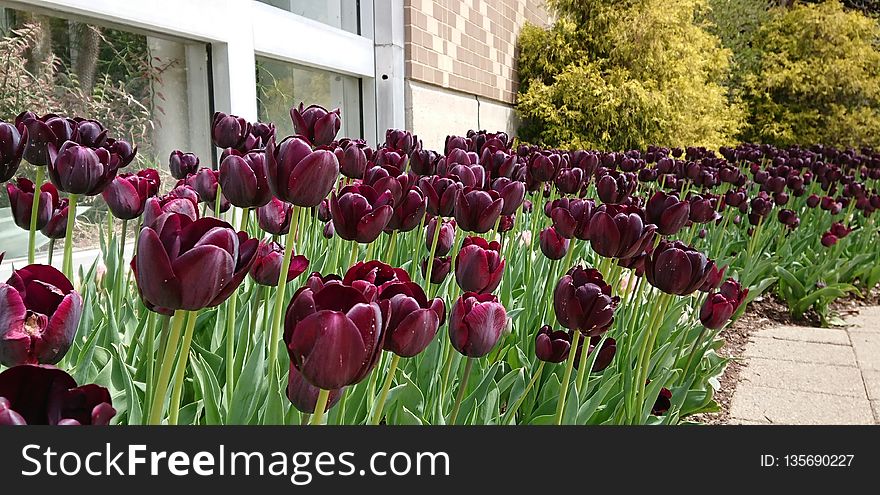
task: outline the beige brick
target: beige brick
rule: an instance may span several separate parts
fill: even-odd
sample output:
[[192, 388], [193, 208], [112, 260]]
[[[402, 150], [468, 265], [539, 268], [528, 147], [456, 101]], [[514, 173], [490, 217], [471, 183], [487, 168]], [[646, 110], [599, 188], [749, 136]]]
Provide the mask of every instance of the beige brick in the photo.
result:
[[778, 389], [741, 384], [731, 402], [730, 416], [744, 420], [794, 425], [843, 424], [874, 424], [874, 416], [869, 401], [865, 398], [849, 397], [791, 390]]
[[748, 345], [744, 352], [744, 357], [754, 357], [802, 362], [832, 364], [844, 366], [856, 366], [856, 358], [851, 347], [815, 343], [753, 337], [753, 342]]
[[787, 326], [780, 327], [768, 328], [757, 331], [754, 335], [761, 337], [808, 342], [837, 344], [838, 345], [850, 345], [848, 334], [842, 329]]
[[866, 394], [860, 370], [854, 367], [823, 364], [807, 363], [772, 359], [750, 358], [742, 371], [741, 377], [744, 383], [763, 387], [794, 390], [865, 398]]

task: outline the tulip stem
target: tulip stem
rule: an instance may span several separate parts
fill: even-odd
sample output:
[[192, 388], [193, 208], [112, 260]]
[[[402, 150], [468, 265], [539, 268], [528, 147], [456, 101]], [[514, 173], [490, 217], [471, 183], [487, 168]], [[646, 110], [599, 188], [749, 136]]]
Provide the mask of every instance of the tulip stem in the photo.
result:
[[394, 264], [392, 258], [395, 253], [397, 234], [397, 230], [392, 230], [390, 237], [389, 243], [385, 255], [385, 261], [390, 264]]
[[[226, 341], [226, 367], [226, 379], [225, 388], [227, 401], [231, 401], [234, 387], [234, 368], [235, 332], [236, 310], [238, 295], [238, 289], [235, 289], [227, 302]], [[247, 208], [242, 209], [242, 216], [239, 230], [246, 232], [250, 210]]]
[[581, 334], [579, 330], [575, 328], [573, 335], [565, 370], [561, 384], [560, 392], [560, 396], [558, 401], [555, 422], [556, 425], [561, 425], [563, 418], [565, 408], [565, 404], [574, 363]]
[[324, 389], [320, 389], [316, 402], [315, 409], [310, 421], [310, 425], [322, 425], [330, 391]]
[[[449, 377], [451, 373], [451, 369], [453, 360], [453, 356], [452, 352], [453, 348], [451, 342], [448, 342], [444, 358], [444, 370], [442, 375], [441, 388], [439, 398], [442, 404], [443, 397], [445, 397], [448, 387]], [[441, 414], [442, 412], [442, 405], [441, 407]]]
[[55, 245], [55, 241], [54, 237], [49, 239], [48, 248], [48, 253], [47, 264], [51, 266], [53, 261], [53, 257]]
[[127, 280], [124, 280], [125, 271], [124, 268], [124, 253], [126, 240], [127, 220], [122, 220], [122, 228], [120, 237], [117, 264], [116, 291], [114, 295], [114, 304], [113, 306], [118, 315], [121, 324], [123, 320], [121, 308], [122, 302], [122, 293], [127, 287]]
[[[145, 388], [145, 400], [148, 402], [154, 385], [153, 381], [154, 361], [153, 357], [156, 333], [156, 314], [151, 311], [147, 311], [147, 331], [144, 343], [144, 352], [143, 357], [146, 361]], [[131, 358], [127, 360], [129, 364], [133, 363]]]
[[187, 322], [182, 345], [178, 357], [177, 368], [175, 373], [174, 384], [172, 391], [168, 422], [169, 425], [176, 425], [179, 417], [180, 409], [180, 403], [188, 359], [194, 331], [197, 320], [198, 311], [189, 311], [187, 314]]
[[435, 223], [429, 256], [427, 262], [425, 277], [425, 291], [429, 299], [431, 296], [431, 278], [436, 250], [438, 243], [440, 228], [441, 230], [442, 217], [436, 216]]
[[[292, 225], [285, 241], [285, 249], [275, 297], [275, 304], [270, 335], [269, 346], [269, 372], [268, 376], [270, 389], [269, 393], [274, 394], [277, 390], [277, 359], [281, 325], [288, 274], [295, 242], [295, 227], [299, 221]], [[302, 209], [298, 207], [294, 206], [294, 210], [293, 214], [297, 219], [301, 213]]]
[[352, 248], [348, 264], [348, 266], [343, 268], [347, 269], [346, 270], [352, 266], [355, 262], [357, 260], [358, 250], [359, 247], [357, 242], [356, 241], [352, 241]]
[[218, 180], [217, 184], [217, 188], [215, 197], [214, 214], [214, 218], [220, 218], [221, 213], [222, 193], [222, 189], [220, 184]]
[[672, 296], [666, 293], [662, 293], [659, 298], [655, 306], [656, 310], [652, 315], [648, 329], [649, 334], [645, 336], [639, 355], [636, 368], [638, 379], [635, 385], [637, 394], [634, 403], [635, 407], [633, 419], [638, 421], [644, 408], [646, 387], [649, 373], [651, 355], [659, 331], [662, 327], [665, 315], [672, 300]]
[[165, 396], [167, 392], [175, 355], [181, 335], [182, 329], [187, 312], [178, 309], [172, 317], [170, 333], [164, 349], [163, 355], [158, 377], [156, 381], [148, 420], [148, 424], [153, 425], [161, 425], [162, 413], [164, 408]]
[[385, 402], [387, 398], [400, 359], [400, 355], [394, 354], [392, 357], [387, 374], [378, 400], [375, 405], [372, 419], [370, 424], [374, 425], [378, 425], [381, 420]]
[[464, 373], [459, 388], [455, 404], [451, 413], [448, 424], [454, 425], [456, 420], [465, 394], [472, 368], [474, 359], [469, 357], [468, 356], [464, 371]]
[[72, 281], [73, 277], [72, 260], [72, 240], [74, 227], [76, 219], [76, 210], [78, 195], [74, 194], [69, 194], [69, 203], [67, 223], [65, 238], [64, 252], [63, 273]]
[[539, 367], [535, 372], [523, 392], [511, 408], [507, 412], [510, 416], [511, 422], [515, 417], [515, 415], [521, 405], [537, 381], [541, 376], [545, 365], [545, 361], [540, 361]]
[[29, 234], [28, 257], [28, 264], [33, 264], [35, 260], [36, 239], [36, 235], [39, 212], [40, 196], [40, 189], [44, 180], [45, 168], [37, 165], [35, 181], [33, 184], [34, 189], [34, 193], [32, 201]]

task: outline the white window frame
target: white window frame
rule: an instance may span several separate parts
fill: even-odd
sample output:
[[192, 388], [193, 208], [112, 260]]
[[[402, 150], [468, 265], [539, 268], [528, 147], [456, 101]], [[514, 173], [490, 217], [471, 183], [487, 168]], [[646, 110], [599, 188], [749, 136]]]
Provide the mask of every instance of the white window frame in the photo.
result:
[[[158, 34], [209, 44], [211, 48], [214, 110], [238, 115], [250, 120], [257, 120], [256, 55], [282, 60], [361, 78], [364, 137], [373, 144], [385, 137], [377, 130], [404, 126], [403, 0], [360, 0], [361, 36], [252, 0], [3, 0], [0, 6], [90, 20], [129, 30]], [[201, 89], [208, 93], [206, 88], [190, 88], [190, 94]]]

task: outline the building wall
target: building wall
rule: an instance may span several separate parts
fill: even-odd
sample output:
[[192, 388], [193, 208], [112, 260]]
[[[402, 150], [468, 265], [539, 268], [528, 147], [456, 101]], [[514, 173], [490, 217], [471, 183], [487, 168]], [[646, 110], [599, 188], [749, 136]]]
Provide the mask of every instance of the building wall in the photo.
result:
[[519, 31], [526, 22], [541, 25], [550, 24], [550, 18], [541, 0], [404, 0], [406, 91], [406, 125], [421, 137], [427, 147], [440, 147], [448, 133], [462, 134], [471, 128], [515, 132], [516, 120], [512, 107], [518, 88], [516, 73], [516, 47]]

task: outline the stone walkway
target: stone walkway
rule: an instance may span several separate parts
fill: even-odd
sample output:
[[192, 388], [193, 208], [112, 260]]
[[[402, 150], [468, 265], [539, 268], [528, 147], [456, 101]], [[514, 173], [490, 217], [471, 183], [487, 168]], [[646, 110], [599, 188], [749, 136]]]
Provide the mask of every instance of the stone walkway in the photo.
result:
[[753, 333], [744, 352], [740, 381], [731, 400], [730, 424], [880, 424], [880, 307], [861, 308], [859, 315], [847, 319], [848, 327], [832, 329], [801, 327], [781, 327], [762, 329]]

